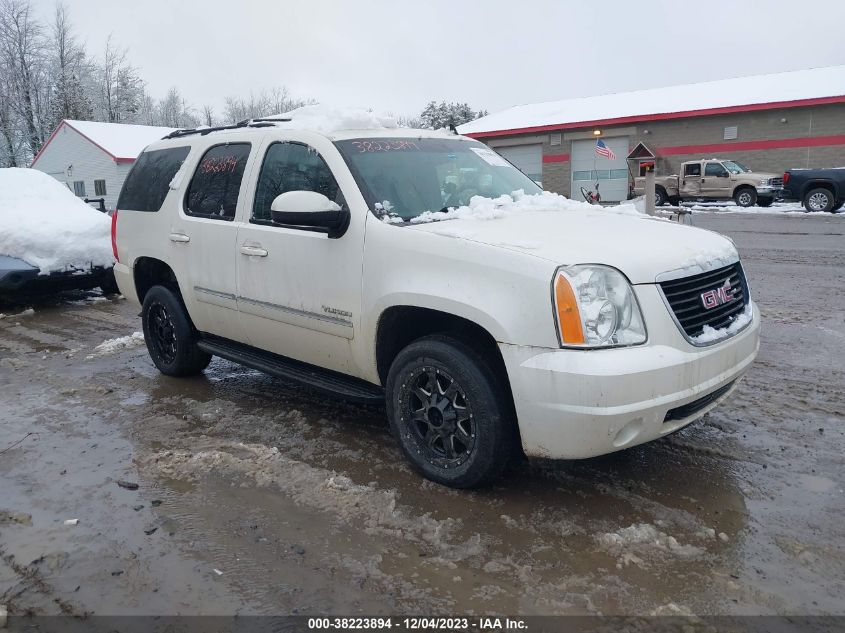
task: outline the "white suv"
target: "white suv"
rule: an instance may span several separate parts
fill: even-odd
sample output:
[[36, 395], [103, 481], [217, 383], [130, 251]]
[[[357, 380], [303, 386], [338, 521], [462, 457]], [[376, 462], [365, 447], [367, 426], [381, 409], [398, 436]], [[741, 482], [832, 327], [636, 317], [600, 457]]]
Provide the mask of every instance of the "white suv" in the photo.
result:
[[571, 459], [600, 455], [665, 436], [699, 418], [726, 397], [758, 353], [760, 319], [733, 244], [717, 233], [577, 203], [545, 192], [500, 156], [475, 140], [444, 132], [378, 127], [351, 130], [313, 129], [294, 115], [291, 119], [254, 120], [230, 127], [179, 131], [145, 149], [126, 180], [113, 221], [116, 278], [124, 296], [142, 305], [143, 331], [152, 360], [163, 374], [181, 376], [200, 373], [215, 355], [360, 402], [385, 403], [393, 434], [413, 467], [429, 479], [454, 487], [472, 487], [491, 481], [520, 447], [528, 457]]

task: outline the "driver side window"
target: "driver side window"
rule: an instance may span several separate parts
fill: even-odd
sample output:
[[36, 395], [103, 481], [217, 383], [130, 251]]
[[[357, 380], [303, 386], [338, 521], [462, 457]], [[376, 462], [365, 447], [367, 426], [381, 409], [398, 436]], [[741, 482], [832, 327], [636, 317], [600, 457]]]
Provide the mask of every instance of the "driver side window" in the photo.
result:
[[271, 220], [271, 206], [274, 199], [280, 194], [291, 191], [311, 191], [319, 193], [342, 206], [344, 202], [337, 183], [331, 171], [320, 155], [313, 148], [297, 143], [278, 142], [271, 145], [266, 152], [258, 180], [252, 213], [251, 222], [268, 224]]

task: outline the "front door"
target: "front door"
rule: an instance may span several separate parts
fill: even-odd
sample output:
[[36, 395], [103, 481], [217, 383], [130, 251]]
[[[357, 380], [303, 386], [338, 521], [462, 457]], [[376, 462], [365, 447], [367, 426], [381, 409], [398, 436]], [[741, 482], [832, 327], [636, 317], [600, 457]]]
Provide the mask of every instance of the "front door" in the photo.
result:
[[[342, 205], [347, 203], [330, 166], [316, 148], [300, 142], [272, 140], [263, 147], [258, 176], [250, 194], [252, 208], [239, 228], [237, 242], [238, 308], [251, 345], [289, 357], [338, 371], [356, 373], [352, 366], [350, 342], [360, 317], [364, 219], [353, 217], [345, 234], [337, 239], [329, 239], [326, 234], [310, 230], [273, 225], [270, 212], [272, 202], [279, 194], [290, 191], [315, 191]], [[337, 151], [330, 145], [324, 148], [335, 169], [347, 169]]]
[[702, 162], [692, 162], [683, 165], [683, 172], [680, 179], [680, 194], [682, 198], [696, 198], [701, 197], [702, 173]]
[[721, 198], [726, 199], [732, 197], [732, 182], [728, 171], [719, 161], [710, 161], [705, 163], [701, 192], [704, 197], [713, 198]]

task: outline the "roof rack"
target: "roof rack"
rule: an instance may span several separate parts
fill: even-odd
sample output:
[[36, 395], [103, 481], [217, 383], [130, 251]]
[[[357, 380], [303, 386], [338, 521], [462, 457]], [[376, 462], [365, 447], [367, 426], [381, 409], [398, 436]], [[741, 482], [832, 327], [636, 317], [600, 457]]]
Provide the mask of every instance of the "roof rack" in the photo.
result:
[[203, 136], [213, 132], [235, 129], [270, 127], [277, 123], [290, 121], [293, 119], [289, 118], [263, 118], [247, 119], [232, 125], [209, 127], [180, 129], [174, 131], [163, 137], [163, 139], [168, 139], [179, 138], [191, 135], [198, 134]]

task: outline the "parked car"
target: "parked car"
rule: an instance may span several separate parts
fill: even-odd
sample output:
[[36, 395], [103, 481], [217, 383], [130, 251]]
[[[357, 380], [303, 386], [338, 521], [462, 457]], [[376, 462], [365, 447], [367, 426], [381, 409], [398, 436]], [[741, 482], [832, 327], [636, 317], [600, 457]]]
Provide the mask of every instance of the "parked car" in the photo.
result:
[[431, 480], [454, 487], [475, 487], [493, 479], [520, 447], [528, 457], [567, 459], [592, 457], [660, 438], [696, 420], [728, 396], [757, 354], [760, 320], [733, 243], [718, 234], [636, 214], [604, 210], [547, 193], [500, 156], [477, 141], [442, 131], [331, 126], [307, 108], [291, 113], [292, 121], [253, 121], [235, 127], [177, 132], [145, 149], [125, 181], [113, 226], [117, 282], [126, 299], [140, 304], [143, 331], [152, 362], [167, 376], [197, 375], [217, 356], [357, 401], [385, 405], [392, 431], [412, 467]]
[[[737, 161], [712, 158], [684, 162], [681, 166], [681, 175], [672, 175], [655, 178], [655, 188], [656, 204], [661, 205], [668, 203], [675, 205], [686, 200], [733, 200], [738, 206], [745, 207], [755, 206], [768, 207], [780, 196], [783, 183], [780, 175], [753, 171]], [[634, 195], [643, 195], [645, 191], [645, 177], [636, 177], [634, 183]]]
[[0, 300], [15, 301], [30, 295], [99, 287], [106, 293], [116, 292], [110, 243], [110, 219], [79, 199], [64, 185], [45, 173], [33, 169], [0, 168]]
[[786, 171], [783, 175], [784, 190], [783, 194], [784, 198], [792, 200], [799, 200], [807, 211], [838, 212], [845, 202], [845, 168], [841, 168], [815, 169], [793, 169]]

